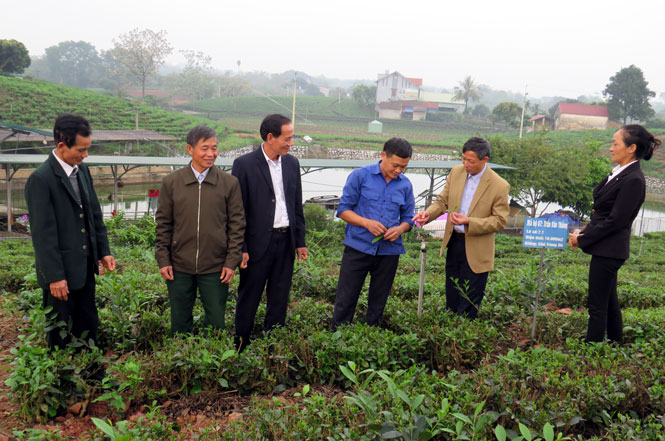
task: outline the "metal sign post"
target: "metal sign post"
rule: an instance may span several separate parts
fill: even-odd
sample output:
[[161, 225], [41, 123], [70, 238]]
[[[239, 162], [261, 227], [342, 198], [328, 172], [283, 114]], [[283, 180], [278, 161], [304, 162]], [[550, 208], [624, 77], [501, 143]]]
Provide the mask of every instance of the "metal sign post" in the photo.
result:
[[543, 272], [544, 262], [545, 248], [541, 248], [540, 253], [540, 262], [538, 274], [538, 281], [535, 300], [534, 305], [534, 311], [532, 327], [531, 334], [531, 340], [535, 341], [536, 328], [537, 322], [537, 314], [539, 306], [540, 297], [542, 290], [542, 286]]
[[421, 256], [420, 263], [419, 291], [418, 296], [418, 304], [417, 315], [419, 319], [422, 315], [423, 304], [424, 290], [424, 281], [426, 258], [426, 243], [424, 239], [421, 240], [420, 255]]
[[560, 249], [565, 249], [567, 241], [568, 231], [568, 221], [552, 220], [537, 218], [526, 218], [523, 233], [523, 247], [534, 248], [540, 248], [540, 262], [538, 276], [538, 282], [535, 295], [534, 309], [534, 313], [531, 334], [531, 340], [535, 341], [536, 330], [537, 326], [537, 316], [542, 289], [543, 279], [544, 259], [545, 249], [549, 248]]

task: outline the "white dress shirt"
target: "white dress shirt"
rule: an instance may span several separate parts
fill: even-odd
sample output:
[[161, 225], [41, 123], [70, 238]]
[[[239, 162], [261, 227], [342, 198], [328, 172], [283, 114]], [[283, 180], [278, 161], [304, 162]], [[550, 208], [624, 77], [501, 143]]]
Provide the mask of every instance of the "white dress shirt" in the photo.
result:
[[281, 156], [278, 155], [277, 161], [271, 160], [266, 154], [262, 143], [261, 149], [269, 167], [271, 178], [273, 185], [276, 200], [273, 224], [273, 228], [289, 227], [289, 219], [287, 211], [283, 181]]
[[76, 170], [78, 169], [78, 166], [76, 165], [73, 166], [68, 164], [60, 158], [58, 156], [56, 153], [56, 149], [53, 149], [52, 152], [58, 162], [61, 166], [63, 170], [68, 177]]
[[[485, 171], [486, 171], [487, 165], [485, 165], [482, 171], [474, 175], [468, 175], [465, 184], [461, 201], [460, 206], [457, 212], [466, 216], [467, 216], [472, 201], [480, 181]], [[465, 225], [454, 225], [454, 231], [460, 233], [465, 233]]]
[[78, 204], [82, 209], [81, 192], [77, 179], [78, 167], [77, 165], [71, 165], [62, 160], [56, 153], [56, 149], [53, 149], [52, 152], [58, 162], [69, 179], [77, 199]]
[[607, 180], [605, 184], [609, 183], [609, 182], [619, 174], [626, 168], [632, 164], [639, 161], [635, 160], [623, 166], [617, 165], [612, 171]]
[[193, 164], [191, 164], [191, 168], [193, 172], [199, 183], [200, 184], [204, 181], [210, 169], [208, 168], [204, 170], [205, 171], [201, 173], [196, 170], [193, 166]]

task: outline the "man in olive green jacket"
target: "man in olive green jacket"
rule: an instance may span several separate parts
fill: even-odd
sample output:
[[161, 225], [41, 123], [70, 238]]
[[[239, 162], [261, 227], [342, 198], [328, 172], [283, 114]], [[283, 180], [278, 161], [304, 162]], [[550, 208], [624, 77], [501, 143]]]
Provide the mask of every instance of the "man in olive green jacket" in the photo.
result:
[[194, 128], [187, 134], [187, 149], [193, 160], [189, 165], [165, 177], [162, 182], [156, 215], [156, 248], [155, 253], [161, 276], [166, 280], [171, 308], [171, 334], [191, 332], [193, 325], [192, 311], [198, 289], [205, 313], [204, 325], [220, 329], [224, 327], [224, 317], [229, 285], [242, 258], [242, 245], [245, 226], [244, 211], [240, 188], [236, 178], [213, 166], [217, 155], [217, 135], [210, 127], [203, 125]]

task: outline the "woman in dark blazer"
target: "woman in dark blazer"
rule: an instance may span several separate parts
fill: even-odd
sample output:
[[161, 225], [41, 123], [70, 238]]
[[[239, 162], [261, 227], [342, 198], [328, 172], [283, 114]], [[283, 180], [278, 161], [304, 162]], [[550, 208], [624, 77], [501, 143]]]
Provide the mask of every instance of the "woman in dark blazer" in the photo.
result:
[[639, 159], [650, 160], [654, 150], [661, 142], [640, 125], [627, 125], [618, 130], [614, 135], [610, 152], [612, 162], [617, 164], [608, 178], [604, 180], [594, 189], [593, 196], [594, 201], [590, 222], [581, 233], [570, 235], [569, 244], [574, 248], [580, 247], [585, 253], [592, 255], [589, 271], [588, 307], [589, 317], [586, 342], [603, 342], [606, 333], [609, 340], [621, 343], [623, 335], [622, 317], [617, 294], [617, 272], [629, 256], [631, 227], [645, 198], [645, 179], [640, 167]]

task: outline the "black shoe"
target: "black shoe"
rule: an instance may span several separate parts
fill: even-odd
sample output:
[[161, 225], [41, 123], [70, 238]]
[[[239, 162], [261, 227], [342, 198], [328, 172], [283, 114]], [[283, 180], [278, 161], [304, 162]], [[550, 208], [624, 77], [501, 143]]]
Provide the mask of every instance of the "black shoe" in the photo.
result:
[[249, 337], [245, 337], [235, 336], [234, 339], [234, 344], [238, 353], [242, 353], [247, 347], [249, 345], [250, 341]]
[[102, 382], [106, 375], [105, 367], [97, 363], [93, 363], [88, 369], [88, 373], [87, 378], [89, 380], [98, 382]]

